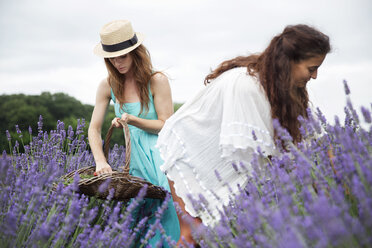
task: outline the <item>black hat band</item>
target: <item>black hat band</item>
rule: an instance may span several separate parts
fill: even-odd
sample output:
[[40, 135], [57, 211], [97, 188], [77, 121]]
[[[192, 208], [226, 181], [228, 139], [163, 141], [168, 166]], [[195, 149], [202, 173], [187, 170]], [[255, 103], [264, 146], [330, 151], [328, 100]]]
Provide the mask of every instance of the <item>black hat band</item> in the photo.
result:
[[111, 45], [106, 45], [101, 43], [102, 47], [103, 50], [107, 52], [115, 52], [126, 49], [138, 43], [138, 39], [135, 33], [133, 37], [133, 38], [130, 39], [123, 42]]

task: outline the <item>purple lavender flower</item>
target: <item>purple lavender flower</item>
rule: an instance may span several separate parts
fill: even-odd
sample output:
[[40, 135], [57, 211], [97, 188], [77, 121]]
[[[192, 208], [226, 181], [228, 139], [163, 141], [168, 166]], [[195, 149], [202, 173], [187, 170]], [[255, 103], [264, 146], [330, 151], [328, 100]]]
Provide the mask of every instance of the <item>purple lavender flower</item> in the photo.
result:
[[5, 132], [6, 134], [6, 139], [7, 137], [8, 141], [11, 141], [12, 140], [12, 136], [11, 138], [9, 131], [7, 129]]
[[72, 126], [69, 125], [68, 130], [67, 136], [69, 136], [67, 138], [72, 141], [74, 140], [74, 132]]
[[141, 239], [141, 243], [145, 245], [147, 245], [150, 239], [156, 235], [156, 230], [159, 229], [160, 229], [161, 223], [160, 224], [160, 219], [157, 218], [155, 221], [147, 231], [147, 232], [144, 237], [144, 238]]
[[23, 136], [21, 130], [20, 130], [18, 125], [15, 125], [16, 131], [19, 136], [19, 138], [22, 138]]
[[64, 122], [63, 122], [59, 120], [57, 122], [57, 131], [56, 129], [57, 133], [63, 132], [61, 131], [64, 130], [65, 127]]
[[43, 119], [41, 114], [39, 117], [39, 120], [37, 124], [38, 124], [38, 128], [39, 132], [42, 131], [43, 123]]
[[3, 229], [3, 234], [7, 236], [14, 237], [18, 236], [17, 235], [17, 228], [18, 230], [17, 221], [17, 213], [13, 211], [17, 211], [15, 210], [14, 210], [10, 209], [6, 214], [3, 222], [1, 226], [2, 231]]
[[370, 111], [366, 108], [362, 106], [361, 109], [361, 111], [363, 115], [364, 119], [366, 123], [370, 123], [372, 122], [371, 115]]
[[[293, 138], [292, 137], [286, 129], [281, 126], [279, 121], [276, 119], [273, 120], [273, 125], [274, 129], [277, 133], [277, 136], [281, 138], [284, 142], [292, 142]], [[277, 147], [281, 147], [280, 143], [276, 143], [280, 146]]]
[[[371, 130], [366, 130], [360, 125], [357, 113], [349, 100], [345, 109], [346, 121], [342, 126], [337, 116], [333, 125], [329, 123], [318, 109], [317, 114], [318, 118], [300, 119], [305, 140], [297, 145], [292, 144], [288, 133], [276, 123], [277, 134], [288, 144], [287, 150], [278, 156], [273, 156], [268, 159], [258, 149], [250, 164], [233, 165], [247, 180], [246, 184], [240, 186], [238, 192], [231, 193], [231, 200], [219, 213], [219, 222], [214, 226], [195, 226], [191, 233], [202, 247], [336, 247], [340, 246], [367, 247], [372, 243], [370, 232], [372, 225], [372, 141]], [[44, 132], [39, 124], [39, 135], [32, 138], [32, 145], [25, 144], [25, 152], [14, 152], [11, 157], [4, 153], [0, 158], [0, 226], [0, 239], [5, 242], [3, 246], [16, 247], [56, 246], [73, 247], [124, 247], [149, 246], [149, 241], [154, 234], [159, 239], [158, 246], [167, 245], [174, 248], [175, 242], [168, 237], [160, 221], [169, 202], [165, 201], [154, 214], [155, 218], [146, 217], [139, 219], [134, 214], [146, 195], [146, 187], [139, 192], [138, 196], [127, 204], [122, 204], [112, 201], [113, 190], [109, 192], [108, 199], [104, 201], [76, 194], [78, 174], [70, 188], [60, 184], [52, 191], [52, 186], [57, 179], [68, 171], [95, 164], [92, 155], [86, 148], [86, 137], [83, 132], [83, 121], [78, 123], [76, 134], [70, 126], [67, 136], [61, 121], [57, 123], [57, 131]], [[110, 161], [119, 164], [123, 161], [123, 147], [115, 146], [109, 155]], [[201, 195], [197, 200], [192, 197], [197, 209], [210, 213], [211, 204]], [[367, 108], [361, 108], [365, 122], [370, 123], [371, 115]], [[10, 143], [11, 138], [9, 132], [5, 132]], [[321, 137], [311, 137], [317, 132]], [[19, 143], [12, 148], [17, 151]], [[321, 125], [325, 131], [319, 132]], [[42, 124], [42, 117], [38, 122]]]
[[134, 198], [126, 209], [126, 214], [125, 212], [124, 218], [126, 218], [131, 215], [135, 208], [137, 208], [139, 206], [139, 202], [141, 202], [144, 198], [146, 195], [147, 190], [148, 186], [146, 185], [144, 185], [141, 189], [136, 197], [137, 198]]
[[108, 188], [111, 182], [111, 178], [106, 179], [99, 187], [98, 190], [99, 193], [104, 193]]
[[252, 134], [253, 140], [255, 140], [256, 142], [257, 138], [256, 134], [254, 130], [252, 130]]
[[[138, 223], [133, 230], [133, 231], [130, 237], [129, 238], [129, 243], [134, 243], [134, 241], [138, 233], [140, 233], [144, 230], [146, 225], [148, 222], [148, 217], [143, 217]], [[125, 219], [128, 220], [130, 219], [130, 221], [126, 221], [129, 223], [132, 222], [132, 219], [130, 218]]]
[[346, 80], [343, 80], [345, 94], [348, 95], [350, 94], [350, 90]]
[[83, 129], [85, 126], [85, 120], [83, 119], [80, 120], [80, 119], [77, 120], [77, 124], [76, 135], [78, 136], [84, 132]]
[[222, 179], [218, 171], [219, 170], [216, 170], [214, 171], [216, 176], [217, 180], [221, 182], [222, 180]]

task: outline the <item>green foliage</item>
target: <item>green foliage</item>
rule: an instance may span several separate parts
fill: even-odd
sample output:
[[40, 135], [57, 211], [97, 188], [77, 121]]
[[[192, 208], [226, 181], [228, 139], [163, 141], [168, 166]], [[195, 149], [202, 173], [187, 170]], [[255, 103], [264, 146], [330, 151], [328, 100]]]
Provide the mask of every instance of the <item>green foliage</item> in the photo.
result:
[[[43, 129], [47, 131], [56, 129], [57, 121], [59, 120], [65, 122], [66, 130], [70, 124], [76, 130], [77, 123], [77, 119], [86, 119], [86, 125], [84, 129], [84, 135], [87, 135], [87, 131], [92, 112], [94, 107], [92, 105], [84, 104], [72, 97], [64, 93], [58, 93], [52, 94], [48, 92], [44, 92], [39, 95], [26, 95], [22, 94], [0, 95], [0, 125], [0, 151], [6, 150], [9, 153], [9, 147], [7, 138], [5, 133], [8, 129], [12, 137], [12, 141], [17, 140], [19, 136], [16, 131], [15, 125], [18, 125], [23, 135], [23, 142], [29, 142], [29, 126], [32, 130], [33, 134], [36, 134], [38, 129], [37, 124], [41, 114], [43, 118]], [[114, 115], [112, 105], [107, 112], [105, 123], [112, 122], [108, 118]], [[113, 145], [118, 138], [113, 137], [112, 141]], [[104, 126], [103, 131], [104, 133], [109, 128]]]
[[[87, 135], [89, 123], [94, 106], [87, 104], [83, 104], [75, 98], [63, 93], [58, 93], [52, 94], [48, 92], [44, 92], [39, 95], [26, 95], [22, 94], [0, 95], [0, 152], [6, 150], [9, 154], [9, 144], [5, 132], [9, 130], [14, 145], [14, 140], [21, 142], [14, 126], [18, 124], [23, 136], [23, 142], [28, 143], [30, 140], [28, 132], [30, 127], [35, 135], [38, 129], [37, 125], [40, 114], [43, 118], [43, 130], [48, 131], [56, 129], [57, 120], [64, 121], [66, 130], [70, 124], [76, 130], [78, 119], [85, 119], [86, 123], [84, 129], [84, 135]], [[111, 120], [115, 117], [114, 109], [111, 104], [108, 108], [102, 129], [102, 138], [104, 138], [111, 124]], [[111, 147], [115, 144], [124, 145], [124, 140], [122, 130], [116, 130], [113, 134], [111, 140]], [[174, 103], [174, 112], [183, 104], [180, 103]]]
[[174, 112], [176, 112], [183, 104], [184, 103], [174, 103]]

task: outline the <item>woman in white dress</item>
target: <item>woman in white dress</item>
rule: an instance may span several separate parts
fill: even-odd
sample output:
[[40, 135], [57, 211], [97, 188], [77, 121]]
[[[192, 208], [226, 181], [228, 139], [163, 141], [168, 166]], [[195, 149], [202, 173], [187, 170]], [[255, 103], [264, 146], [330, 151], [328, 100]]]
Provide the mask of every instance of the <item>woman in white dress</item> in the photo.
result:
[[[259, 146], [264, 155], [272, 155], [276, 153], [274, 140], [275, 136], [272, 123], [273, 118], [278, 119], [281, 125], [288, 130], [295, 143], [301, 140], [301, 134], [299, 130], [300, 123], [297, 119], [300, 115], [306, 118], [309, 100], [306, 85], [311, 78], [316, 79], [318, 69], [330, 49], [329, 37], [308, 25], [295, 25], [286, 27], [281, 34], [274, 37], [264, 52], [246, 57], [241, 56], [224, 62], [207, 76], [205, 80], [206, 87], [192, 99], [184, 104], [172, 117], [168, 119], [159, 135], [157, 144], [164, 162], [161, 168], [173, 183], [173, 197], [187, 213], [195, 218], [195, 222], [202, 222], [207, 225], [212, 225], [218, 221], [218, 211], [229, 202], [230, 192], [226, 184], [227, 181], [233, 192], [239, 191], [237, 185], [244, 186], [247, 182], [247, 175], [237, 172], [235, 164], [244, 163], [248, 169], [253, 155]], [[203, 206], [209, 208], [194, 208], [189, 196], [197, 199], [201, 193], [205, 199]], [[182, 221], [181, 226], [181, 233], [187, 241], [193, 241], [189, 231]]]

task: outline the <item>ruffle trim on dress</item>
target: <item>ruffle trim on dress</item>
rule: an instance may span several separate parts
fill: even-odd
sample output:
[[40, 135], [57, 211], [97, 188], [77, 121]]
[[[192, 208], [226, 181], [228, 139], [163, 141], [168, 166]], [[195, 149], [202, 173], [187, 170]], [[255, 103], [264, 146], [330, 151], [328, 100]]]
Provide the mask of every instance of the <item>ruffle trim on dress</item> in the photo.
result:
[[167, 128], [166, 124], [162, 130], [160, 135], [158, 136], [158, 140], [156, 146], [159, 149], [161, 158], [163, 159], [164, 163], [160, 168], [162, 171], [166, 173], [169, 168], [173, 166], [178, 159], [183, 158], [186, 152], [185, 145], [183, 141], [179, 135], [172, 129]]
[[[172, 129], [167, 129], [164, 126], [162, 131], [164, 135], [159, 136], [158, 141], [156, 147], [160, 150], [160, 155], [164, 162], [164, 164], [160, 166], [160, 169], [166, 174], [168, 178], [174, 182], [174, 186], [177, 194], [181, 193], [177, 186], [177, 184], [174, 179], [172, 175], [167, 171], [173, 166], [177, 171], [179, 175], [189, 194], [193, 193], [182, 171], [179, 167], [176, 162], [182, 158], [189, 166], [193, 173], [196, 173], [195, 168], [191, 167], [187, 161], [185, 155], [186, 151], [184, 142], [176, 132]], [[163, 137], [167, 137], [166, 141]]]
[[[186, 198], [189, 200], [189, 195], [195, 196], [195, 192], [191, 189], [189, 182], [187, 181], [183, 172], [179, 165], [180, 161], [189, 168], [193, 175], [199, 186], [208, 197], [218, 201], [220, 200], [217, 195], [207, 188], [200, 179], [201, 178], [199, 174], [195, 168], [189, 163], [190, 159], [188, 157], [187, 159], [185, 143], [177, 133], [175, 130], [167, 128], [165, 125], [162, 130], [162, 135], [159, 136], [158, 141], [156, 147], [159, 149], [161, 158], [164, 160], [164, 164], [160, 168], [167, 176], [171, 180], [174, 182], [174, 188], [177, 195], [184, 200], [185, 204], [185, 209], [191, 216], [196, 217], [200, 217], [204, 220], [208, 220], [209, 223], [214, 223], [213, 219], [214, 217], [209, 214], [207, 210], [203, 211], [199, 211], [195, 210], [191, 203], [187, 204]], [[181, 179], [182, 183], [186, 189], [187, 193], [185, 190], [181, 189], [182, 187], [175, 179], [176, 176], [171, 172], [174, 168], [177, 172], [177, 174]], [[198, 198], [194, 197], [195, 201]]]
[[256, 126], [249, 124], [241, 122], [231, 122], [229, 123], [222, 123], [221, 127], [220, 142], [220, 147], [222, 151], [222, 157], [226, 157], [235, 160], [240, 160], [241, 158], [234, 155], [237, 150], [245, 150], [249, 149], [255, 153], [260, 146], [261, 152], [265, 155], [271, 155], [276, 152], [275, 145], [273, 141], [273, 138], [268, 130], [264, 130]]

